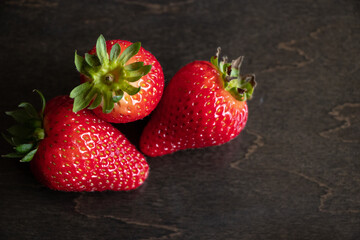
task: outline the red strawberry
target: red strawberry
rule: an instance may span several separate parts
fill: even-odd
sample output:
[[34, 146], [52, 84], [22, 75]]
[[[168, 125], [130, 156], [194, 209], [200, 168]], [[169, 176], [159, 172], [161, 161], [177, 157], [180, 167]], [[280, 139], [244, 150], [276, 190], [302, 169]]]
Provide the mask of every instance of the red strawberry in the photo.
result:
[[74, 106], [73, 111], [76, 112], [87, 107], [94, 110], [95, 114], [106, 121], [116, 123], [123, 123], [130, 122], [141, 119], [150, 114], [154, 110], [161, 98], [164, 86], [164, 77], [162, 69], [159, 63], [151, 53], [142, 48], [140, 42], [134, 43], [122, 40], [117, 40], [105, 41], [104, 37], [100, 35], [95, 46], [90, 52], [85, 54], [85, 59], [75, 53], [75, 64], [78, 71], [82, 74], [81, 78], [84, 83], [74, 88], [69, 97], [74, 98]]
[[211, 62], [203, 61], [195, 61], [185, 66], [177, 72], [170, 82], [158, 107], [154, 112], [149, 122], [143, 132], [140, 141], [140, 150], [145, 154], [151, 156], [159, 156], [171, 153], [179, 150], [191, 148], [198, 148], [222, 144], [227, 142], [236, 137], [245, 126], [248, 116], [248, 110], [246, 100], [251, 98], [254, 88], [256, 84], [254, 75], [240, 76], [240, 68], [243, 58], [242, 56], [228, 64], [226, 57], [223, 62], [218, 63], [218, 59], [220, 52], [219, 47], [217, 55], [211, 58]]
[[139, 187], [148, 176], [149, 167], [145, 159], [121, 133], [110, 124], [97, 117], [89, 110], [85, 109], [76, 113], [72, 112], [73, 102], [68, 96], [61, 96], [50, 100], [44, 111], [39, 115], [31, 105], [25, 102], [18, 106], [22, 109], [6, 113], [16, 119], [18, 124], [7, 130], [14, 136], [5, 138], [15, 147], [16, 153], [5, 155], [5, 157], [11, 157], [22, 158], [23, 163], [30, 161], [31, 168], [36, 178], [46, 186], [54, 190], [67, 191], [79, 191], [130, 190]]

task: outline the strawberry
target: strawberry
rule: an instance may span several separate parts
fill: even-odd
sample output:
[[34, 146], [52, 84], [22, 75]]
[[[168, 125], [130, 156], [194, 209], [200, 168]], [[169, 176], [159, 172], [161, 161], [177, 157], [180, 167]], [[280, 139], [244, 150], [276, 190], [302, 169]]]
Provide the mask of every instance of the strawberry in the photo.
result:
[[60, 96], [51, 100], [47, 105], [43, 104], [43, 111], [39, 115], [30, 103], [23, 103], [19, 105], [20, 109], [6, 113], [18, 121], [17, 125], [9, 128], [8, 132], [14, 136], [3, 135], [14, 147], [16, 152], [5, 155], [4, 157], [21, 158], [21, 162], [29, 162], [33, 173], [40, 182], [51, 189], [63, 191], [79, 191], [130, 190], [139, 187], [148, 176], [149, 167], [143, 155], [139, 153], [131, 143], [116, 129], [110, 124], [95, 116], [90, 110], [84, 109], [76, 113], [72, 111], [74, 101], [67, 96]]
[[164, 75], [160, 64], [152, 54], [141, 47], [141, 42], [133, 43], [123, 40], [114, 40], [106, 41], [101, 34], [94, 48], [85, 54], [84, 58], [80, 56], [75, 52], [75, 64], [77, 69], [81, 74], [81, 80], [83, 83], [72, 90], [69, 97], [74, 98], [74, 104], [73, 111], [76, 112], [85, 108], [94, 109], [95, 114], [108, 122], [119, 123], [123, 123], [130, 122], [141, 119], [150, 114], [154, 110], [161, 98], [164, 86]]
[[203, 61], [195, 61], [186, 65], [177, 72], [171, 80], [164, 93], [163, 97], [144, 130], [140, 139], [140, 150], [145, 154], [152, 157], [168, 154], [180, 150], [191, 148], [199, 148], [223, 144], [236, 137], [245, 126], [248, 116], [248, 109], [246, 100], [251, 98], [255, 85], [256, 87], [255, 75], [249, 74], [242, 76], [240, 74], [240, 67], [244, 57], [240, 57], [228, 64], [226, 56], [219, 64], [220, 47], [217, 54], [211, 58], [211, 62]]

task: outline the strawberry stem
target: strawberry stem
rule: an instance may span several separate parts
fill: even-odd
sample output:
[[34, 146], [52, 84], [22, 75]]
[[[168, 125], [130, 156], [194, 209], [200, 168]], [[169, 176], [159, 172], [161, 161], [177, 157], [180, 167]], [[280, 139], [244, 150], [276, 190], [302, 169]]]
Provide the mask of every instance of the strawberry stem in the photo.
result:
[[243, 76], [240, 73], [240, 68], [242, 63], [244, 59], [243, 55], [229, 63], [227, 57], [223, 57], [223, 61], [218, 61], [220, 56], [221, 48], [218, 46], [216, 56], [211, 57], [210, 62], [220, 71], [223, 81], [225, 90], [231, 93], [233, 97], [240, 101], [245, 101], [252, 98], [253, 92], [256, 86], [255, 75], [253, 74], [247, 74]]
[[137, 94], [140, 90], [140, 86], [138, 89], [129, 83], [138, 81], [142, 77], [149, 73], [151, 69], [152, 65], [146, 65], [142, 62], [138, 62], [126, 64], [130, 59], [138, 53], [141, 47], [141, 43], [137, 42], [131, 45], [124, 50], [121, 55], [121, 46], [117, 43], [111, 47], [110, 56], [107, 52], [106, 41], [104, 37], [100, 35], [96, 44], [96, 55], [93, 55], [86, 53], [84, 57], [79, 56], [75, 50], [75, 66], [80, 73], [86, 76], [86, 82], [76, 87], [71, 91], [70, 96], [74, 101], [73, 111], [76, 112], [81, 110], [87, 107], [93, 109], [97, 107], [102, 103], [103, 113], [109, 113], [114, 109], [114, 104], [120, 101], [125, 93], [132, 95]]

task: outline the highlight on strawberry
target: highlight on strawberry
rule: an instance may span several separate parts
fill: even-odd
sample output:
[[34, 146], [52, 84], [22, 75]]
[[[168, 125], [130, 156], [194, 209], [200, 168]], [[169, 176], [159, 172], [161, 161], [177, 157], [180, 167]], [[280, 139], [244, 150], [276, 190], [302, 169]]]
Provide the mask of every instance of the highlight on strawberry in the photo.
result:
[[43, 184], [51, 189], [63, 191], [103, 191], [107, 190], [118, 191], [135, 189], [143, 184], [149, 173], [149, 167], [144, 157], [125, 137], [121, 132], [108, 123], [97, 117], [88, 109], [79, 110], [75, 114], [72, 110], [74, 101], [67, 96], [57, 96], [46, 104], [43, 95], [37, 90], [42, 100], [42, 109], [39, 114], [30, 103], [21, 103], [18, 110], [6, 112], [6, 114], [14, 118], [16, 124], [8, 129], [3, 136], [14, 148], [15, 152], [2, 156], [12, 158], [20, 158], [22, 162], [30, 162], [31, 169], [35, 177]]
[[244, 58], [243, 55], [230, 63], [225, 56], [219, 63], [220, 48], [218, 48], [217, 54], [211, 58], [210, 62], [206, 61], [195, 61], [186, 65], [178, 71], [170, 81], [158, 106], [144, 130], [140, 139], [140, 150], [146, 155], [154, 157], [172, 153], [180, 150], [192, 148], [199, 148], [223, 144], [238, 136], [242, 129], [244, 128], [248, 118], [248, 111], [247, 100], [251, 99], [256, 83], [254, 74], [249, 74], [241, 75], [239, 71]]
[[85, 108], [92, 109], [96, 115], [108, 122], [119, 123], [123, 123], [130, 122], [144, 118], [154, 110], [161, 98], [164, 86], [164, 75], [161, 66], [155, 57], [149, 52], [142, 47], [140, 42], [133, 43], [123, 40], [112, 40], [106, 41], [104, 37], [100, 35], [97, 41], [96, 46], [82, 57], [75, 52], [75, 64], [76, 68], [81, 74], [81, 80], [82, 84], [74, 88], [70, 93], [70, 97], [74, 99], [74, 104], [73, 111], [76, 112]]

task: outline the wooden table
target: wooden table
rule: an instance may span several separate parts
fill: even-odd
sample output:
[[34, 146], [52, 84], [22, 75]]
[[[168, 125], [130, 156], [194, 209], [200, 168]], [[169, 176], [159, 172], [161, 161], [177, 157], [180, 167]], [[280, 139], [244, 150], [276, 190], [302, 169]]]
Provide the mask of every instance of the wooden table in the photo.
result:
[[[167, 82], [184, 65], [194, 60], [208, 60], [220, 45], [229, 58], [246, 55], [242, 69], [243, 73], [256, 73], [258, 85], [253, 98], [249, 103], [249, 120], [245, 129], [236, 139], [222, 146], [195, 150], [188, 150], [161, 157], [147, 159], [151, 168], [150, 176], [142, 187], [132, 192], [68, 193], [52, 191], [39, 184], [30, 172], [28, 164], [11, 159], [0, 159], [0, 239], [238, 239], [360, 239], [360, 67], [360, 4], [356, 1], [273, 1], [259, 0], [233, 1], [195, 0], [173, 1], [124, 1], [120, 0], [96, 1], [5, 0], [0, 2], [0, 40], [1, 112], [14, 109], [20, 101], [39, 102], [37, 94], [31, 93], [34, 88], [42, 90], [47, 99], [66, 94], [80, 82], [73, 62], [74, 50], [83, 53], [92, 47], [101, 32], [107, 39], [116, 38], [139, 42], [156, 56], [162, 65]], [[116, 126], [136, 145], [147, 119], [134, 123]], [[3, 115], [1, 122], [2, 132], [11, 125], [12, 119]], [[1, 154], [8, 153], [12, 149], [1, 139]]]

